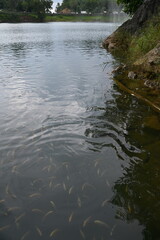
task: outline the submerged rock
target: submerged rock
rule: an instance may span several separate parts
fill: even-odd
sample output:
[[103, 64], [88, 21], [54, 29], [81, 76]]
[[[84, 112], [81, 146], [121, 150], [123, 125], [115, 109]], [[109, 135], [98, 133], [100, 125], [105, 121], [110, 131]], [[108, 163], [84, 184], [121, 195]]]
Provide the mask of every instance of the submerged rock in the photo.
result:
[[147, 79], [144, 83], [144, 85], [152, 89], [155, 89], [160, 90], [160, 81], [148, 80]]
[[136, 79], [137, 78], [137, 74], [135, 72], [131, 71], [128, 73], [128, 78], [131, 79]]

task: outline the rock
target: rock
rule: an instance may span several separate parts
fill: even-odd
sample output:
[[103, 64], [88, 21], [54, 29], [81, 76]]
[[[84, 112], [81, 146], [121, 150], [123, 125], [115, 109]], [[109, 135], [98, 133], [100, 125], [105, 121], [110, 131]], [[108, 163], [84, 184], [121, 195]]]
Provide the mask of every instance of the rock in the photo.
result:
[[115, 49], [116, 45], [115, 43], [110, 43], [108, 46], [108, 50], [111, 51], [114, 49]]
[[111, 73], [112, 73], [114, 77], [118, 76], [120, 74], [124, 73], [124, 71], [125, 71], [127, 66], [125, 64], [121, 64], [121, 65], [115, 68]]
[[131, 79], [136, 79], [137, 78], [137, 74], [132, 71], [131, 70], [128, 74], [128, 78]]
[[[154, 16], [158, 15], [160, 6], [160, 0], [145, 0], [142, 5], [138, 8], [133, 17], [125, 22], [112, 34], [105, 39], [103, 43], [103, 47], [104, 47], [110, 51], [115, 50], [119, 50], [119, 48], [123, 48], [125, 50], [128, 44], [127, 41], [127, 40], [130, 34], [132, 36], [139, 33], [142, 28], [148, 24], [148, 20], [149, 20]], [[113, 43], [113, 45], [109, 45], [112, 43]], [[118, 35], [118, 39], [117, 37]]]
[[153, 71], [157, 73], [160, 73], [160, 43], [158, 43], [155, 47], [142, 57], [137, 60], [134, 64], [134, 66], [142, 66], [140, 67], [146, 71], [150, 71], [153, 72]]
[[156, 89], [159, 90], [160, 88], [160, 82], [159, 81], [149, 80], [145, 80], [144, 83], [144, 85], [152, 89]]
[[116, 67], [112, 72], [112, 73], [116, 73], [121, 71], [123, 68], [123, 66], [119, 65], [121, 66]]

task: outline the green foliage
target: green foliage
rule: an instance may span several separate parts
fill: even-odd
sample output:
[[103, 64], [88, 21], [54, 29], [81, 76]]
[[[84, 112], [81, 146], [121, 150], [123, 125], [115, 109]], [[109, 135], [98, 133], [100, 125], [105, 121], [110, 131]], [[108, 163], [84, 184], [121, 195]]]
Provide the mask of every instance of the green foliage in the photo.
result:
[[82, 11], [87, 11], [89, 13], [103, 13], [105, 11], [109, 10], [109, 5], [112, 4], [115, 8], [117, 7], [116, 0], [63, 0], [62, 4], [57, 4], [57, 12], [59, 12], [64, 9], [66, 8], [71, 10], [71, 11], [80, 13]]
[[51, 0], [0, 0], [0, 9], [19, 11], [34, 12], [39, 13], [37, 14], [42, 13], [49, 12], [52, 7], [53, 1]]
[[159, 32], [160, 26], [160, 17], [158, 16], [159, 17], [154, 17], [150, 23], [150, 24], [148, 23], [147, 25], [139, 35], [133, 37], [131, 43], [130, 43], [128, 52], [132, 59], [134, 60], [139, 57], [140, 57], [148, 52], [155, 47], [158, 42], [160, 38], [160, 30]]
[[120, 30], [115, 32], [114, 35], [113, 40], [114, 44], [115, 42], [116, 48], [112, 50], [113, 55], [119, 60], [122, 61], [127, 62], [127, 64], [132, 63], [139, 59], [151, 50], [157, 45], [160, 40], [160, 30], [159, 32], [160, 26], [160, 15], [150, 19], [145, 25], [144, 27], [139, 30], [136, 34], [132, 35], [128, 32], [121, 29]]
[[119, 4], [123, 4], [122, 5], [124, 8], [124, 12], [125, 12], [131, 15], [135, 13], [135, 12], [144, 1], [145, 0], [117, 0], [118, 5]]
[[51, 16], [46, 16], [45, 20], [46, 22], [50, 21], [57, 22], [55, 21], [62, 22], [108, 22], [110, 20], [108, 16], [103, 16], [102, 14], [102, 16], [80, 15], [53, 15]]
[[35, 22], [39, 21], [37, 14], [29, 13], [22, 13], [9, 11], [5, 10], [6, 11], [1, 11], [0, 14], [0, 23], [4, 22], [5, 24], [6, 22], [11, 23], [26, 22], [26, 21]]

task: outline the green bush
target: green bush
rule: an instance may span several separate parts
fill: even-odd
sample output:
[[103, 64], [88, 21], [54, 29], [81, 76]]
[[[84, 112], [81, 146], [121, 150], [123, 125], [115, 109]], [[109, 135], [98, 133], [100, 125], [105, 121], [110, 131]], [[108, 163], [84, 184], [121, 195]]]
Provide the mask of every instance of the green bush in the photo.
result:
[[140, 57], [148, 52], [155, 47], [158, 42], [159, 40], [160, 42], [160, 30], [159, 32], [160, 26], [160, 17], [158, 16], [152, 20], [150, 24], [149, 24], [143, 29], [139, 35], [133, 37], [130, 45], [129, 46], [128, 53], [134, 61], [135, 57], [136, 58]]

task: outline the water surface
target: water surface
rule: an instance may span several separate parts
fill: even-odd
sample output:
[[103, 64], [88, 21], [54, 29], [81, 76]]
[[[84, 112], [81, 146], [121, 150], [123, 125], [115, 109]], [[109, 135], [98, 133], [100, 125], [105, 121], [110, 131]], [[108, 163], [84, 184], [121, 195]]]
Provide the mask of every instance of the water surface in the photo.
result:
[[111, 75], [115, 62], [111, 55], [101, 48], [101, 41], [116, 29], [118, 25], [114, 23], [56, 23], [34, 24], [29, 23], [25, 24], [0, 24], [0, 60], [1, 64], [0, 79], [0, 131], [1, 135], [0, 142], [0, 240], [50, 239], [63, 240], [78, 240], [82, 239], [93, 240], [112, 239], [117, 240], [128, 239], [132, 240], [153, 239], [160, 239], [160, 201], [159, 197], [160, 189], [160, 127], [154, 123], [159, 121], [159, 115], [147, 106], [133, 97], [119, 90], [113, 81]]

